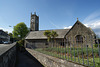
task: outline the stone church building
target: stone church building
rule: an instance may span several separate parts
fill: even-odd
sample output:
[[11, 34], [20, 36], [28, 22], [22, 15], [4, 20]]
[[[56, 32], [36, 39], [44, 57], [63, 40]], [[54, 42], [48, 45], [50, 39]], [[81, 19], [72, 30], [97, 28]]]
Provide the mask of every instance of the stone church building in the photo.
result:
[[[94, 38], [95, 40], [95, 33], [91, 30], [93, 29], [88, 28], [78, 20], [77, 20], [75, 24], [73, 25], [71, 29], [54, 29], [53, 31], [56, 31], [58, 35], [55, 39], [56, 40], [56, 44], [57, 43], [64, 46], [65, 41], [67, 43], [69, 44], [67, 45], [74, 44], [89, 45], [92, 43], [90, 42], [95, 43]], [[30, 47], [31, 45], [32, 48], [47, 47], [48, 45], [47, 38], [43, 33], [46, 31], [44, 30], [39, 30], [39, 16], [36, 15], [36, 13], [32, 14], [31, 12], [31, 18], [30, 27], [30, 31], [25, 38], [25, 47]], [[51, 31], [53, 30], [49, 30]]]

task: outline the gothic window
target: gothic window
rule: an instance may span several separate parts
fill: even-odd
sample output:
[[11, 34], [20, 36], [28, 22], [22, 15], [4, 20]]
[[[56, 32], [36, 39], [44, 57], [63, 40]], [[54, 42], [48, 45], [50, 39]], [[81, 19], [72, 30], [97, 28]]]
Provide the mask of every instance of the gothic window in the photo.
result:
[[76, 43], [83, 43], [83, 39], [82, 35], [78, 35], [74, 38], [76, 38]]

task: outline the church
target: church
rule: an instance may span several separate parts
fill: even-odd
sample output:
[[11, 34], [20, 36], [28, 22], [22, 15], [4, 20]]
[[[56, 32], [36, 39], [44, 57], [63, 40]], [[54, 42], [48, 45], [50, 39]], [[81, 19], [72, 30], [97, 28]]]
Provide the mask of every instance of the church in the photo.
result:
[[[97, 37], [96, 36], [92, 29], [87, 27], [78, 20], [77, 20], [73, 26], [71, 27], [73, 28], [67, 29], [56, 29], [52, 30], [54, 31], [59, 35], [55, 38], [56, 42], [57, 43], [63, 46], [65, 45], [64, 42], [66, 42], [70, 44], [68, 45], [73, 44], [77, 44], [86, 45], [90, 45], [92, 40], [92, 43], [95, 43], [95, 40], [93, 40]], [[47, 47], [48, 45], [47, 38], [44, 34], [45, 30], [39, 30], [39, 15], [38, 17], [34, 11], [34, 14], [31, 13], [30, 29], [30, 31], [25, 38], [25, 47], [30, 47], [31, 45], [32, 48], [36, 48]], [[50, 31], [52, 31], [51, 29]]]

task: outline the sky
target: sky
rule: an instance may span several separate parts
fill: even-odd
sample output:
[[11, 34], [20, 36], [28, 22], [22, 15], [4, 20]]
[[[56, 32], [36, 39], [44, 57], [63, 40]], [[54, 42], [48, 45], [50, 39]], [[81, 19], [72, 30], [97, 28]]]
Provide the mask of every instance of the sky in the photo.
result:
[[[96, 34], [99, 35], [100, 35], [100, 0], [0, 0], [0, 29], [3, 29], [5, 31], [12, 32], [13, 29], [13, 25], [14, 26], [19, 23], [22, 22], [23, 22], [28, 26], [26, 27], [30, 27], [30, 21], [31, 11], [34, 14], [35, 11], [36, 13], [39, 17], [39, 28], [40, 30], [57, 29], [61, 29], [70, 28], [74, 25], [77, 20], [77, 18], [78, 18], [80, 22], [81, 22], [88, 27], [91, 27]], [[10, 26], [12, 27], [9, 27]]]

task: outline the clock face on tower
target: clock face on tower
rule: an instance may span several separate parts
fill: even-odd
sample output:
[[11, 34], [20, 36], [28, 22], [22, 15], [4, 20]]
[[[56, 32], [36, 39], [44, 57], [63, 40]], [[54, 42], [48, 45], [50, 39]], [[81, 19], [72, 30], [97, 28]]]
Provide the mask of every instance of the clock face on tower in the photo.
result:
[[31, 19], [31, 22], [34, 22], [34, 19]]

